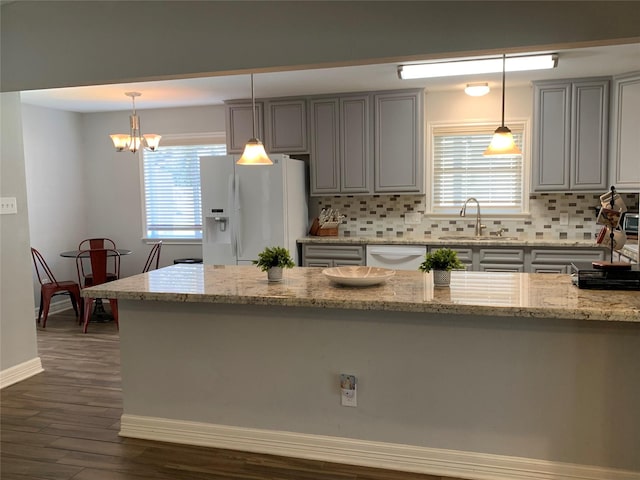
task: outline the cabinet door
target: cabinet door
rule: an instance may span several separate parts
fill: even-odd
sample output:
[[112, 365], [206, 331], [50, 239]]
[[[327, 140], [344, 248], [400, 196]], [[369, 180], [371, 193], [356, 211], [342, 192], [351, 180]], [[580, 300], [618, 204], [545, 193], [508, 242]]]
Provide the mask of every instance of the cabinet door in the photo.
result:
[[[571, 190], [599, 190], [607, 188], [607, 154], [609, 81], [589, 81], [572, 83], [572, 115], [571, 138], [571, 157], [570, 161], [571, 179], [570, 186]], [[635, 170], [640, 171], [640, 166]]]
[[308, 153], [307, 136], [307, 122], [306, 99], [289, 99], [287, 100], [280, 100], [268, 101], [266, 105], [266, 127], [267, 135], [265, 140], [267, 151], [274, 153]]
[[371, 184], [370, 149], [370, 123], [369, 95], [349, 97], [341, 97], [339, 101], [340, 111], [340, 183], [342, 193], [368, 193], [372, 191]]
[[310, 101], [311, 119], [311, 144], [310, 163], [311, 195], [320, 195], [340, 193], [339, 138], [339, 99], [315, 99]]
[[570, 189], [570, 124], [571, 88], [570, 83], [566, 83], [537, 85], [534, 86], [534, 126], [532, 152], [532, 191], [565, 191]]
[[638, 191], [640, 187], [640, 71], [626, 76], [615, 78], [613, 84], [613, 99], [611, 123], [610, 176], [610, 183], [622, 191]]
[[424, 160], [423, 103], [424, 91], [382, 93], [374, 95], [374, 189], [376, 193], [424, 193]]
[[[242, 154], [247, 141], [254, 136], [253, 129], [253, 119], [251, 102], [244, 103], [231, 103], [225, 105], [226, 117], [227, 153], [232, 154]], [[256, 134], [258, 139], [263, 140], [263, 106], [261, 102], [256, 102]]]
[[559, 274], [569, 273], [569, 267], [564, 265], [531, 265], [531, 273], [561, 273]]
[[333, 261], [328, 259], [320, 259], [308, 258], [304, 257], [302, 266], [307, 267], [321, 267], [326, 268], [333, 267]]

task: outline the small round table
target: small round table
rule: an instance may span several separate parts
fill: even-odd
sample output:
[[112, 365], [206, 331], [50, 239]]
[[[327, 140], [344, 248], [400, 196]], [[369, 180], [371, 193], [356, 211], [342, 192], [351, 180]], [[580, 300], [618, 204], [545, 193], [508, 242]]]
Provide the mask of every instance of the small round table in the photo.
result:
[[[95, 301], [94, 310], [92, 314], [94, 321], [101, 322], [109, 321], [113, 319], [113, 317], [105, 311], [102, 299], [98, 298]], [[72, 250], [70, 251], [65, 251], [60, 253], [60, 257], [71, 258], [77, 258], [80, 253], [80, 258], [89, 258], [90, 254], [88, 250]], [[116, 249], [116, 250], [120, 256], [132, 254], [132, 251], [128, 249]], [[114, 256], [113, 252], [108, 252], [107, 256], [111, 257]]]

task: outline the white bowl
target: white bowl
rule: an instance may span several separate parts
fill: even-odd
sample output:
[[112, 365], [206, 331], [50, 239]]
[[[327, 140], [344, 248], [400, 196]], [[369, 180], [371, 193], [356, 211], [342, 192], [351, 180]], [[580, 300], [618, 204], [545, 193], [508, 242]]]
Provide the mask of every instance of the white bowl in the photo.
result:
[[356, 266], [344, 266], [340, 267], [328, 268], [321, 271], [331, 282], [342, 285], [355, 286], [367, 286], [376, 285], [384, 282], [395, 274], [395, 270], [376, 267]]

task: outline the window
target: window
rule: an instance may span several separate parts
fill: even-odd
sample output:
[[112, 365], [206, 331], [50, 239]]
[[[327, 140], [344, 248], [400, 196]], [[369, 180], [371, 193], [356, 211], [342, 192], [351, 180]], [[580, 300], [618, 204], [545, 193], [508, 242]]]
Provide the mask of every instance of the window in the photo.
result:
[[202, 240], [202, 216], [199, 161], [199, 156], [226, 155], [225, 136], [215, 135], [208, 136], [164, 137], [159, 149], [153, 152], [143, 150], [142, 159], [144, 239], [182, 240], [193, 241]]
[[501, 157], [484, 157], [483, 152], [489, 144], [495, 129], [494, 125], [433, 126], [431, 130], [432, 149], [431, 204], [431, 213], [458, 213], [465, 200], [470, 197], [474, 197], [480, 202], [483, 213], [496, 214], [520, 214], [526, 211], [525, 195], [524, 160], [525, 156], [524, 139], [525, 123], [508, 123], [516, 143], [524, 154]]

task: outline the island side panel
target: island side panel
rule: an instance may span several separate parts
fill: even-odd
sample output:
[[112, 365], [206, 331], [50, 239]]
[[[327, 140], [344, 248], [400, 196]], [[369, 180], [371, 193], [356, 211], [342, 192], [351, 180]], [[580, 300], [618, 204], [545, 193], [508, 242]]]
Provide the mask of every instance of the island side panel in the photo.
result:
[[[512, 456], [640, 471], [640, 375], [640, 327], [636, 324], [494, 317], [483, 317], [365, 311], [121, 300], [119, 304], [124, 408], [124, 414], [281, 431]], [[339, 374], [354, 374], [358, 380], [358, 407], [352, 408], [340, 406]]]

